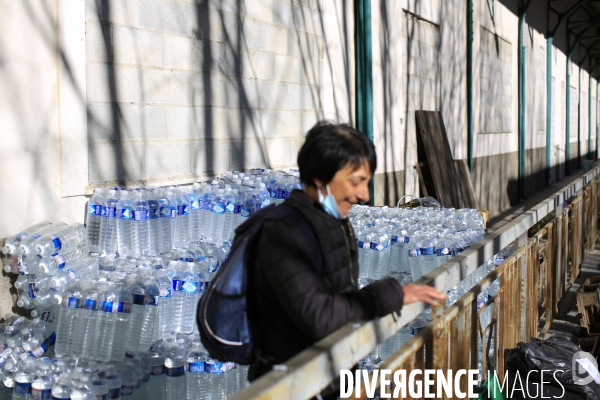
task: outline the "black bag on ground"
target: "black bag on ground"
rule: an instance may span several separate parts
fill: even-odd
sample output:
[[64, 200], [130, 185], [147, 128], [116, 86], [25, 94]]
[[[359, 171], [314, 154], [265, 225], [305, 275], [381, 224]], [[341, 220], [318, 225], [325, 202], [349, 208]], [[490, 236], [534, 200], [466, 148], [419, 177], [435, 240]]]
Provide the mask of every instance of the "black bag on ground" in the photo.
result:
[[[600, 386], [593, 380], [589, 383], [582, 385], [575, 383], [574, 376], [581, 377], [574, 369], [576, 361], [574, 357], [576, 353], [583, 352], [579, 347], [565, 337], [559, 336], [553, 336], [545, 341], [533, 338], [531, 343], [520, 342], [515, 349], [511, 349], [506, 356], [506, 368], [509, 376], [507, 384], [509, 389], [520, 386], [520, 382], [516, 382], [517, 373], [524, 386], [528, 386], [530, 390], [539, 389], [543, 375], [544, 385], [547, 390], [544, 396], [550, 394], [560, 397], [564, 391], [564, 399], [581, 399], [594, 400], [599, 398], [600, 392]], [[538, 371], [529, 375], [529, 381], [526, 380], [530, 371]], [[541, 371], [545, 371], [542, 376]], [[523, 398], [514, 396], [513, 398]]]
[[[202, 342], [211, 358], [224, 362], [233, 362], [243, 365], [249, 365], [252, 361], [254, 351], [254, 340], [260, 334], [250, 321], [247, 296], [248, 290], [248, 276], [252, 258], [252, 252], [254, 239], [260, 231], [265, 220], [284, 219], [294, 225], [304, 236], [311, 247], [318, 246], [315, 235], [307, 221], [294, 209], [285, 205], [277, 206], [272, 205], [261, 209], [244, 223], [236, 229], [236, 234], [229, 255], [220, 267], [205, 293], [199, 301], [196, 318]], [[323, 259], [320, 258], [315, 262], [320, 270]]]

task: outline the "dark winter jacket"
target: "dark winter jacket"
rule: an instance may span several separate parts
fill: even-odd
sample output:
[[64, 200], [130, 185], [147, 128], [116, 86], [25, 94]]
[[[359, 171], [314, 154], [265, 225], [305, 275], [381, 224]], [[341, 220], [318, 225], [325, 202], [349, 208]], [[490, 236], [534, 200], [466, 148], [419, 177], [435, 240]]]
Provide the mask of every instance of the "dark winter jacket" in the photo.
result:
[[[284, 362], [347, 323], [384, 316], [394, 311], [399, 311], [403, 304], [403, 292], [399, 283], [391, 278], [378, 281], [358, 290], [358, 250], [352, 226], [348, 220], [339, 220], [328, 215], [320, 205], [301, 191], [294, 191], [284, 204], [293, 208], [303, 216], [313, 230], [320, 248], [310, 248], [303, 234], [284, 220], [266, 220], [257, 238], [249, 288], [249, 299], [256, 313], [253, 317], [263, 335], [257, 342], [260, 352], [260, 362], [251, 366], [249, 376], [252, 380], [269, 371], [273, 365]], [[322, 271], [318, 274], [316, 262], [320, 250], [322, 259]]]

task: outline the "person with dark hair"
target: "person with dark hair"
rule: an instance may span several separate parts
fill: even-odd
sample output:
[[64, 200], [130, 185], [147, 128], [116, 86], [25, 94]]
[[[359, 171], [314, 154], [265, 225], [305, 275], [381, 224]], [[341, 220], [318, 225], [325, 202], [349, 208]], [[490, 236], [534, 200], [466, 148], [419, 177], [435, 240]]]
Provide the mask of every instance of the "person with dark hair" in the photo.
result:
[[[411, 284], [402, 286], [392, 278], [383, 279], [358, 289], [358, 250], [352, 225], [346, 217], [354, 204], [369, 201], [368, 184], [377, 166], [375, 147], [369, 139], [350, 126], [320, 122], [308, 132], [305, 142], [299, 152], [297, 162], [304, 191], [296, 190], [282, 204], [293, 209], [308, 227], [315, 238], [308, 238], [297, 225], [285, 220], [266, 220], [256, 239], [249, 285], [249, 300], [255, 313], [252, 318], [262, 335], [254, 340], [259, 351], [250, 366], [248, 379], [252, 381], [269, 371], [273, 365], [282, 363], [309, 347], [314, 343], [348, 323], [384, 316], [394, 311], [399, 312], [403, 305], [421, 301], [431, 305], [446, 298], [442, 292], [429, 286]], [[322, 393], [324, 398], [335, 398], [339, 392], [335, 384]]]

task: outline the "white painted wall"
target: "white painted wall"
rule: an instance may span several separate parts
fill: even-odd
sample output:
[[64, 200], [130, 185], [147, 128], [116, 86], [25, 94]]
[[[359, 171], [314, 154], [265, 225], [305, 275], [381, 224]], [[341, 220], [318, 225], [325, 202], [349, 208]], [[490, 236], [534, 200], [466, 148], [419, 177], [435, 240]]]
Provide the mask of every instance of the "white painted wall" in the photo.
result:
[[[0, 100], [0, 140], [3, 144], [3, 155], [0, 159], [0, 182], [2, 189], [0, 199], [0, 239], [42, 219], [59, 220], [69, 222], [82, 221], [85, 201], [83, 196], [87, 182], [87, 137], [85, 121], [85, 55], [83, 22], [81, 18], [84, 9], [81, 2], [62, 0], [58, 1], [40, 0], [18, 1], [0, 0]], [[70, 21], [61, 25], [60, 21]]]

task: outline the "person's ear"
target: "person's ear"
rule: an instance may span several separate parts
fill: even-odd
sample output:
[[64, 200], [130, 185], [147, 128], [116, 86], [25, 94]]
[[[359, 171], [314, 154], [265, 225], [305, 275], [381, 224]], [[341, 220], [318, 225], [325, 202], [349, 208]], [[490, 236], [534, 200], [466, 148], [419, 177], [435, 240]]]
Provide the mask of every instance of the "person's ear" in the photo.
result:
[[316, 178], [314, 178], [313, 181], [314, 184], [317, 189], [318, 189], [324, 186], [320, 180]]

